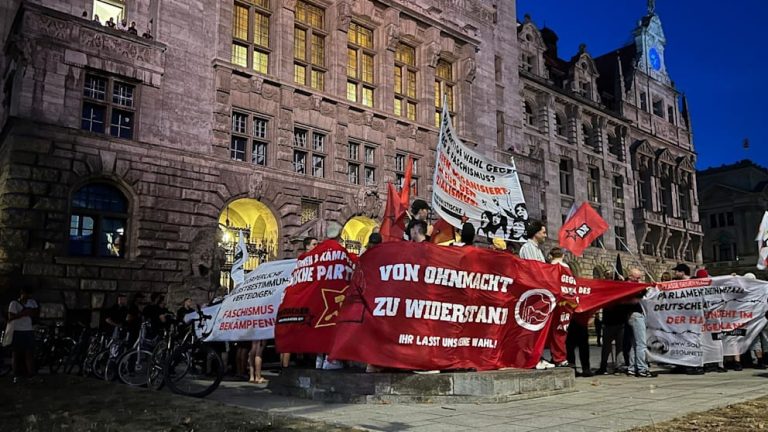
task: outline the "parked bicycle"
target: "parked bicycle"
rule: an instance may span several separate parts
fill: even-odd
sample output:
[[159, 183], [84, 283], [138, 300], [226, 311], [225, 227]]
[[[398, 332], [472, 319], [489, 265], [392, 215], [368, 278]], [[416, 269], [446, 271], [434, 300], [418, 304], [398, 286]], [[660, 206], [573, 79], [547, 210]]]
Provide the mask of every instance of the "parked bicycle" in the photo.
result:
[[65, 364], [67, 359], [72, 353], [76, 344], [75, 339], [64, 334], [64, 322], [56, 322], [54, 326], [42, 326], [37, 328], [35, 332], [37, 348], [35, 351], [35, 364], [38, 369], [48, 367], [51, 374], [57, 373]]
[[121, 356], [128, 349], [130, 334], [124, 330], [118, 330], [114, 336], [109, 341], [106, 347], [99, 352], [93, 360], [92, 367], [92, 374], [96, 377], [108, 381], [113, 381], [117, 376], [117, 364]]
[[149, 321], [144, 321], [141, 326], [139, 335], [132, 348], [123, 354], [117, 362], [117, 369], [120, 380], [126, 384], [133, 386], [142, 386], [147, 384], [148, 380], [148, 373], [150, 368], [152, 355], [152, 350], [156, 344], [158, 338], [149, 338], [148, 335], [150, 327]]
[[[208, 335], [203, 333], [206, 328], [206, 322], [213, 318], [209, 315], [205, 315], [198, 306], [197, 312], [198, 317], [193, 319], [179, 345], [175, 346], [173, 334], [169, 334], [161, 348], [157, 348], [152, 363], [150, 374], [150, 388], [160, 388], [164, 383], [175, 393], [196, 397], [205, 397], [214, 391], [219, 386], [225, 371], [225, 366], [221, 358], [212, 347], [201, 340]], [[200, 331], [201, 335], [197, 334], [196, 329]], [[162, 374], [159, 368], [162, 364]]]

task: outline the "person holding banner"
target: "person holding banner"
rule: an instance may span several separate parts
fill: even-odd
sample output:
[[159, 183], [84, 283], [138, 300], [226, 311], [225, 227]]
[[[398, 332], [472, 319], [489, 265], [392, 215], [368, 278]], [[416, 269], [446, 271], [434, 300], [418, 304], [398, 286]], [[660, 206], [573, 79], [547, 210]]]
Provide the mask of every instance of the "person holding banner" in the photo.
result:
[[[638, 295], [632, 298], [629, 305], [630, 314], [628, 324], [632, 331], [632, 347], [627, 375], [631, 375], [640, 378], [652, 378], [657, 375], [649, 371], [648, 364], [646, 360], [647, 347], [646, 328], [645, 316], [640, 302], [645, 295], [645, 291], [641, 291]], [[644, 273], [639, 269], [634, 267], [630, 269], [627, 277], [628, 281], [640, 283]]]
[[404, 240], [413, 240], [410, 234], [414, 224], [418, 221], [422, 221], [427, 224], [426, 233], [426, 239], [428, 240], [432, 233], [433, 227], [427, 223], [430, 208], [426, 201], [419, 199], [415, 199], [412, 204], [410, 212], [406, 215], [409, 219], [404, 235]]
[[[251, 342], [251, 347], [248, 353], [248, 364], [250, 368], [250, 373], [249, 382], [256, 384], [264, 384], [268, 381], [261, 375], [262, 369], [262, 356], [264, 348], [266, 344], [266, 340], [255, 340]], [[282, 363], [282, 356], [281, 361]]]

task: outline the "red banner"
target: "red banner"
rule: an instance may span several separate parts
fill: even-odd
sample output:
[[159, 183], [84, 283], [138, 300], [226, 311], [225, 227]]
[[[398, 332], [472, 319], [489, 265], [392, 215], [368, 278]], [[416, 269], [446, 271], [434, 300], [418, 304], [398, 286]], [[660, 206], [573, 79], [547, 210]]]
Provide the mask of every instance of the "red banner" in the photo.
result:
[[504, 367], [532, 368], [538, 362], [544, 349], [556, 304], [565, 297], [560, 281], [570, 276], [563, 267], [520, 259], [510, 254], [472, 247], [443, 247], [428, 243], [399, 242], [379, 244], [363, 254], [353, 277], [348, 296], [336, 328], [336, 338], [330, 354], [332, 358], [358, 361], [379, 366], [418, 370], [473, 368], [479, 370], [489, 370]]
[[297, 266], [292, 275], [292, 283], [286, 288], [284, 298], [278, 310], [275, 337], [278, 351], [286, 353], [325, 353], [330, 351], [340, 310], [349, 289], [349, 279], [352, 273], [352, 259], [344, 247], [334, 240], [326, 240], [310, 251], [299, 256]]
[[576, 285], [569, 288], [570, 294], [575, 295], [577, 305], [576, 313], [589, 312], [593, 312], [607, 305], [624, 299], [628, 299], [654, 285], [649, 283], [639, 283], [609, 280], [575, 278]]
[[561, 247], [566, 249], [577, 256], [581, 256], [584, 250], [596, 239], [608, 229], [608, 225], [598, 213], [594, 210], [590, 204], [585, 202], [563, 225], [559, 232], [559, 243]]

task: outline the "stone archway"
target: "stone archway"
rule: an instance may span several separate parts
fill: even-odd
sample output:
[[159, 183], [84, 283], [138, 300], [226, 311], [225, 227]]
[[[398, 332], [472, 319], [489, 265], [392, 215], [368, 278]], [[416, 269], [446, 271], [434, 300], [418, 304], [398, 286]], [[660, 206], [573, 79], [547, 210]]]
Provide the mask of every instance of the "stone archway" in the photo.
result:
[[343, 245], [351, 252], [358, 253], [367, 245], [370, 234], [380, 225], [374, 220], [364, 216], [356, 216], [349, 219], [343, 228], [341, 236]]
[[244, 266], [246, 272], [253, 270], [261, 263], [275, 259], [279, 253], [279, 227], [277, 219], [271, 210], [265, 204], [258, 200], [249, 198], [242, 198], [231, 202], [226, 205], [219, 216], [218, 224], [219, 230], [218, 246], [225, 256], [224, 262], [221, 273], [221, 285], [228, 288], [233, 287], [229, 272], [233, 262], [235, 249], [242, 231], [249, 256]]

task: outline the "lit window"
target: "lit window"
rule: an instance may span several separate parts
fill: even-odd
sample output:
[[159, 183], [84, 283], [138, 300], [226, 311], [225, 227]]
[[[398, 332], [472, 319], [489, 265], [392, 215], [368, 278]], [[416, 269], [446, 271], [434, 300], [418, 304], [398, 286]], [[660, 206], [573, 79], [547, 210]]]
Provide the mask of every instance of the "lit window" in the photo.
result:
[[82, 187], [72, 195], [68, 247], [70, 255], [81, 256], [113, 257], [118, 258], [125, 257], [127, 250], [129, 205], [127, 199], [123, 193], [114, 186], [104, 183], [91, 183]]
[[437, 64], [434, 87], [436, 116], [435, 117], [435, 127], [440, 127], [440, 117], [442, 110], [443, 99], [445, 98], [451, 117], [455, 119], [456, 115], [456, 107], [454, 99], [454, 88], [456, 84], [453, 77], [453, 65], [445, 60], [440, 59]]
[[372, 107], [374, 102], [374, 62], [373, 39], [373, 31], [353, 22], [349, 26], [348, 32], [347, 85], [347, 100], [354, 102], [359, 102], [366, 106]]
[[404, 117], [415, 122], [417, 109], [416, 90], [417, 72], [415, 60], [416, 56], [414, 48], [408, 45], [400, 43], [396, 50], [395, 57], [394, 76], [395, 92], [394, 111], [395, 115]]
[[[305, 175], [311, 175], [315, 177], [325, 177], [326, 140], [327, 134], [323, 132], [308, 129], [296, 128], [294, 132], [293, 147], [294, 145], [294, 172]], [[311, 163], [309, 171], [306, 164]]]
[[325, 58], [325, 41], [327, 34], [324, 30], [324, 10], [308, 3], [299, 0], [296, 4], [296, 8], [293, 45], [294, 45], [294, 80], [296, 84], [307, 86], [320, 91], [324, 90]]
[[232, 31], [232, 52], [231, 63], [244, 68], [250, 68], [257, 72], [264, 74], [268, 74], [270, 49], [270, 23], [271, 13], [268, 0], [252, 0], [246, 3], [235, 2], [233, 10]]
[[[89, 74], [84, 77], [83, 90], [83, 102], [81, 116], [81, 130], [97, 133], [107, 133], [115, 137], [129, 139], [133, 139], [134, 129], [136, 86], [131, 84], [100, 76]], [[111, 93], [111, 98], [106, 97]]]

